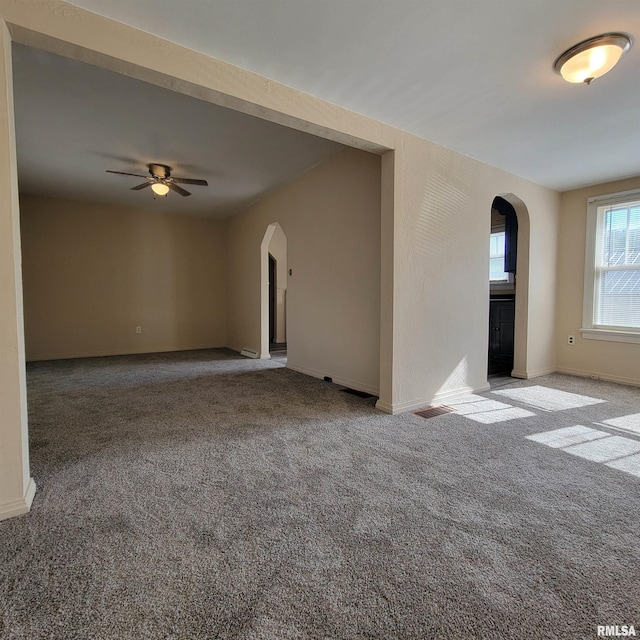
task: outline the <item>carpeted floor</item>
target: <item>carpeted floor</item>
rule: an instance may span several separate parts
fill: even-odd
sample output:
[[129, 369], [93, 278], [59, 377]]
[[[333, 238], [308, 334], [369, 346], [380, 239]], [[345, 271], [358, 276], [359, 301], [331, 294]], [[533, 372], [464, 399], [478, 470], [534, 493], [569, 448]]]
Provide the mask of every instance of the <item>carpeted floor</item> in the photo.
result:
[[284, 369], [284, 360], [257, 361], [216, 350], [32, 364], [28, 368], [32, 473], [39, 488], [29, 515], [0, 523], [0, 637], [4, 639], [116, 640], [169, 639], [338, 639], [597, 638], [597, 625], [633, 624], [640, 635], [640, 456], [633, 451], [640, 445], [640, 389], [557, 375], [509, 384], [454, 404], [459, 411], [427, 420], [411, 414], [389, 416], [374, 410], [374, 401], [342, 392], [340, 387]]

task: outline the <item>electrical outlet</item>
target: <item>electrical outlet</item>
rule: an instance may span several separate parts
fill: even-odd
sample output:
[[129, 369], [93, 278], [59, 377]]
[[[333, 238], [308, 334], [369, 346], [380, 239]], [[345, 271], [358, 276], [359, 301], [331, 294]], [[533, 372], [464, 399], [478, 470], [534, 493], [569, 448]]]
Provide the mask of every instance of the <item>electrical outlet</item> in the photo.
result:
[[141, 334], [142, 332], [142, 328], [139, 324], [135, 329], [136, 330], [136, 334]]
[[568, 338], [567, 343], [570, 345], [574, 345], [575, 343], [575, 336], [573, 335], [568, 335]]

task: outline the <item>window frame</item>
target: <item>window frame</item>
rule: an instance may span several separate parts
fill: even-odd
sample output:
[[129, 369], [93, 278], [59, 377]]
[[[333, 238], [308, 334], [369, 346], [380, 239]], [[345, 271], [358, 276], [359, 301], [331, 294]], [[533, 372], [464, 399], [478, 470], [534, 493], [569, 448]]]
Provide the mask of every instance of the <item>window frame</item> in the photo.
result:
[[584, 339], [632, 343], [640, 343], [640, 328], [622, 328], [594, 325], [596, 290], [596, 267], [595, 262], [598, 239], [597, 235], [598, 219], [598, 208], [609, 205], [621, 204], [629, 201], [640, 200], [640, 189], [625, 191], [588, 198], [587, 205], [584, 281], [583, 314], [581, 334]]
[[[513, 288], [515, 281], [514, 274], [506, 271], [507, 279], [492, 280], [489, 273], [490, 289], [494, 290], [507, 289]], [[490, 232], [490, 241], [493, 234], [505, 233], [506, 229], [505, 225], [493, 227]], [[504, 253], [502, 257], [504, 263]], [[490, 259], [491, 261], [491, 254]]]

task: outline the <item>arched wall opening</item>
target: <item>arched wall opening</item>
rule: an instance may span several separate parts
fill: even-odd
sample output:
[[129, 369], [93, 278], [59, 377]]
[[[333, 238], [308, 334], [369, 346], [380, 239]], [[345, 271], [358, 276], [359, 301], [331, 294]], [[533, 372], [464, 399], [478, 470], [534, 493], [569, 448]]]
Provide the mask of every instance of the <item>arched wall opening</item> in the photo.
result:
[[260, 358], [270, 358], [270, 345], [274, 343], [281, 344], [286, 343], [286, 303], [287, 281], [287, 238], [279, 223], [275, 222], [268, 225], [261, 243], [261, 267], [260, 271], [261, 285], [260, 328]]
[[518, 222], [515, 210], [509, 202], [500, 196], [495, 196], [491, 206], [490, 263], [489, 273], [490, 277], [488, 355], [488, 376], [495, 381], [497, 377], [511, 376], [514, 359], [515, 295], [516, 264], [518, 239]]
[[[510, 375], [519, 378], [528, 378], [528, 329], [529, 307], [530, 218], [528, 210], [524, 202], [512, 193], [500, 193], [494, 200], [494, 205], [500, 206], [502, 200], [506, 210], [510, 209], [514, 212], [517, 223], [517, 250], [515, 264], [515, 274], [513, 291], [515, 299], [513, 348], [513, 365]], [[491, 332], [491, 325], [488, 330]]]

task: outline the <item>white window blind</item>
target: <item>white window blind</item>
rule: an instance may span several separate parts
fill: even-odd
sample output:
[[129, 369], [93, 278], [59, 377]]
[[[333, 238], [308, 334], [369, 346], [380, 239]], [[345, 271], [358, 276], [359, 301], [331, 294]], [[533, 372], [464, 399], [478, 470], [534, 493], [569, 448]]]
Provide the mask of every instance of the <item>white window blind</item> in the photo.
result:
[[593, 272], [593, 290], [592, 327], [596, 329], [631, 330], [640, 330], [640, 199], [627, 202], [604, 203], [597, 207]]

